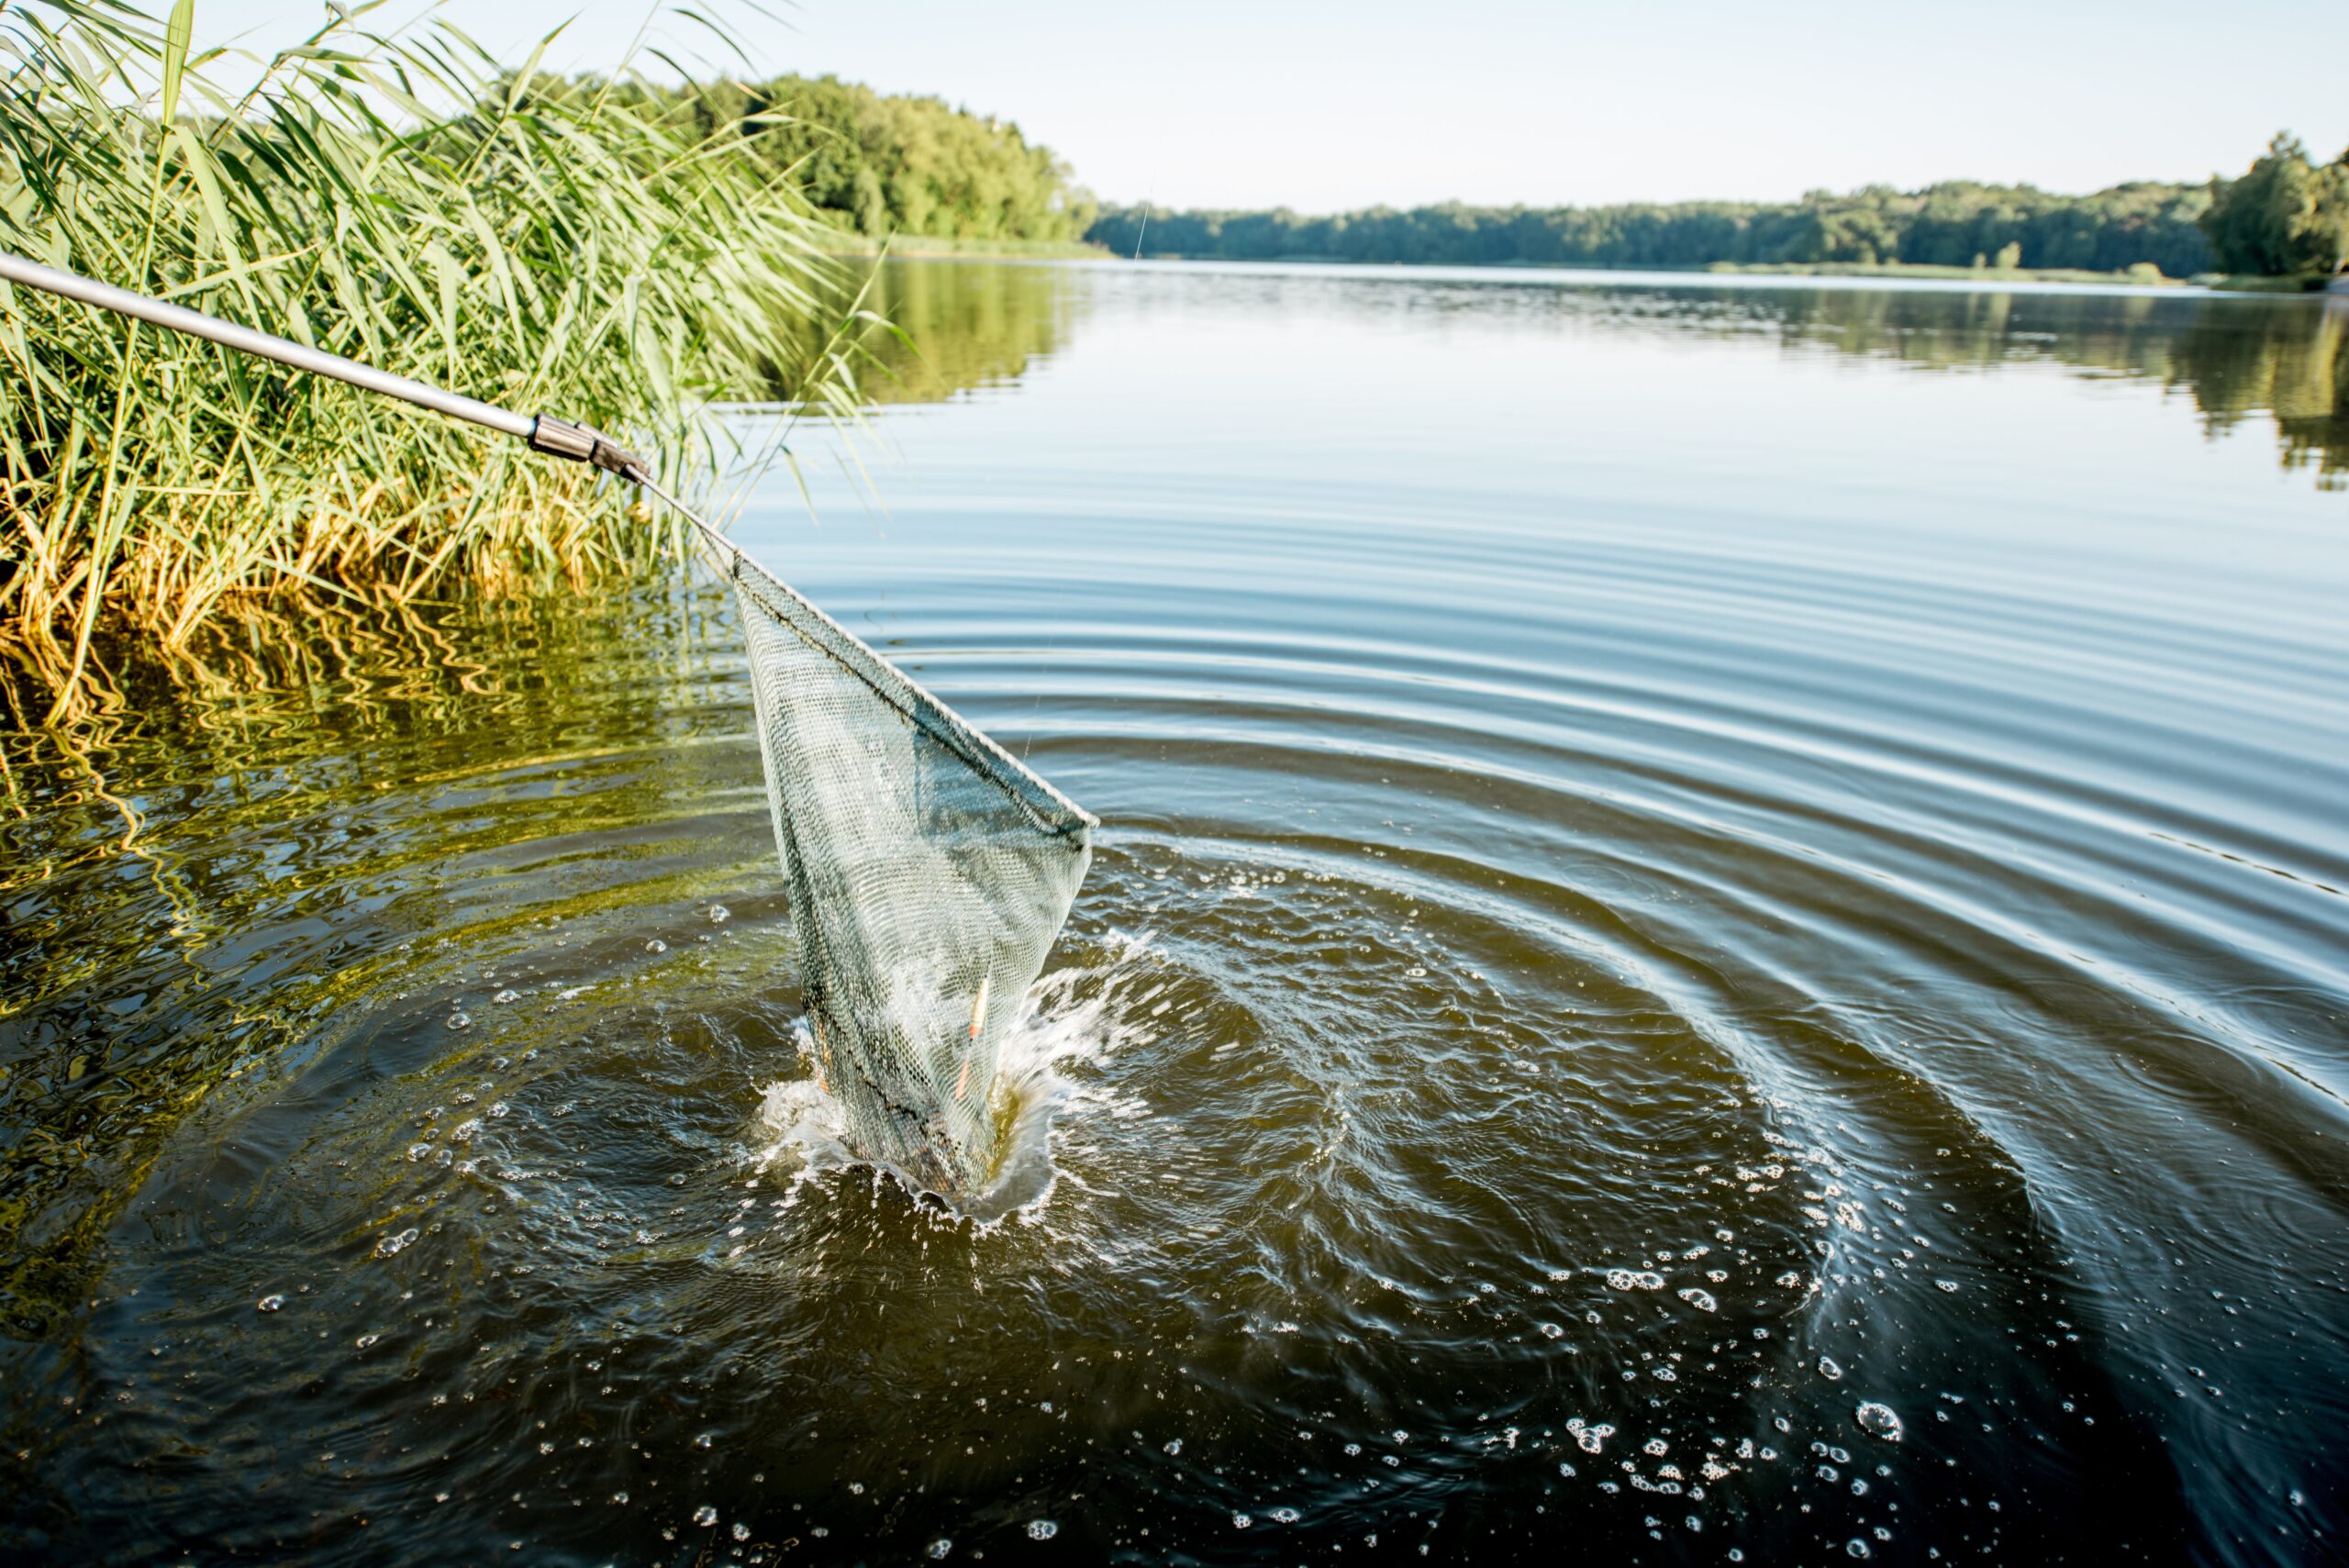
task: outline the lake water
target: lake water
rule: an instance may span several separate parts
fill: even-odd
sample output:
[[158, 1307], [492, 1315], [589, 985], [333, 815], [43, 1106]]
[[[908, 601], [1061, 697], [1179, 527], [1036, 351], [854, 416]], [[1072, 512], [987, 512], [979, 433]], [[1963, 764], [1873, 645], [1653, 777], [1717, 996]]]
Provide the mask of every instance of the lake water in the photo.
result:
[[731, 601], [709, 582], [236, 623], [79, 749], [0, 734], [0, 1551], [21, 1559], [583, 1563], [992, 1562], [2317, 1562], [2349, 1548], [2349, 310], [2317, 300], [1521, 272], [927, 263], [896, 266], [886, 297], [916, 332], [852, 462], [824, 431], [796, 438], [817, 516], [780, 474], [751, 495], [738, 530], [751, 550], [1103, 818], [1094, 868], [1015, 1049], [1053, 1098], [1048, 1191], [994, 1226], [955, 1221], [823, 1161]]

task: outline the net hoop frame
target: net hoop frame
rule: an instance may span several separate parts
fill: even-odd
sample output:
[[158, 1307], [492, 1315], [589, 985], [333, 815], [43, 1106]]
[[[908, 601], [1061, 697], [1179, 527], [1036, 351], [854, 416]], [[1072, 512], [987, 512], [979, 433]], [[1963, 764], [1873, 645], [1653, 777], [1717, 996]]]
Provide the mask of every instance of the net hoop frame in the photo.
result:
[[884, 701], [1003, 791], [1044, 831], [1062, 835], [1098, 828], [1100, 819], [1070, 799], [949, 706], [730, 541], [711, 532], [727, 559], [719, 568], [730, 584], [758, 601], [804, 639], [840, 662]]

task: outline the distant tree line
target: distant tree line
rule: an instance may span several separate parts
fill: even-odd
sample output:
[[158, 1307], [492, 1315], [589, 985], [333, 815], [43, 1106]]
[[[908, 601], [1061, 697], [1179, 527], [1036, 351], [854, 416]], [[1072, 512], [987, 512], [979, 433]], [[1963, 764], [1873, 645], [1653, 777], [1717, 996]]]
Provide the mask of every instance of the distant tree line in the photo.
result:
[[2143, 262], [2176, 277], [2211, 270], [2213, 253], [2200, 223], [2214, 196], [2206, 185], [2137, 182], [2084, 196], [2057, 195], [2031, 187], [1950, 182], [1907, 193], [1878, 184], [1843, 195], [1815, 191], [1792, 203], [1699, 202], [1553, 208], [1440, 206], [1308, 217], [1291, 212], [1150, 212], [1134, 206], [1105, 208], [1086, 236], [1118, 253], [1240, 259], [1316, 259], [1437, 264], [1516, 263], [1615, 267], [1686, 267], [1710, 264], [1920, 264], [2121, 271]]
[[1070, 168], [1047, 148], [1030, 142], [1015, 123], [951, 106], [939, 97], [887, 95], [836, 78], [787, 75], [759, 83], [721, 81], [673, 90], [633, 85], [621, 91], [673, 106], [706, 135], [731, 128], [752, 139], [761, 158], [779, 173], [792, 170], [792, 182], [823, 217], [843, 229], [875, 237], [895, 233], [949, 239], [1074, 240], [1084, 234], [1096, 215], [1093, 198], [1072, 182]]
[[2337, 272], [2349, 263], [2349, 149], [2329, 165], [2316, 165], [2299, 139], [2280, 132], [2243, 175], [2232, 181], [2215, 178], [2210, 183], [2211, 204], [2200, 220], [2219, 266], [2229, 272], [2281, 275]]

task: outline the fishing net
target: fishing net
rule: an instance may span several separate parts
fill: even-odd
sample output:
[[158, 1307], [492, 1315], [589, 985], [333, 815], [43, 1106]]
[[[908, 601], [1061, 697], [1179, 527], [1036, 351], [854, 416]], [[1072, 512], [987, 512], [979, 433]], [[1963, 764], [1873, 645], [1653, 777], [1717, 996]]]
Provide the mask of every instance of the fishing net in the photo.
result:
[[998, 1159], [999, 1122], [995, 1098], [999, 1048], [1064, 920], [1089, 862], [1094, 819], [783, 583], [729, 548], [723, 569], [735, 585], [744, 624], [772, 817], [800, 954], [807, 1017], [826, 1088], [841, 1107], [852, 1151], [952, 1199], [985, 1188]]

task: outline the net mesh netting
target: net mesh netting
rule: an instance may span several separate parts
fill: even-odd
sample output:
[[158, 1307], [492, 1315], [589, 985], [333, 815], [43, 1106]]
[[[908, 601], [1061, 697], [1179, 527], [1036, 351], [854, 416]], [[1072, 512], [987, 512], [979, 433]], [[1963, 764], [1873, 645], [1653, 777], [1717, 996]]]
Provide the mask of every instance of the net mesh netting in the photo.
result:
[[827, 1089], [840, 1106], [852, 1151], [951, 1198], [969, 1197], [985, 1188], [998, 1159], [997, 1053], [1064, 920], [1089, 862], [1095, 820], [780, 581], [730, 549], [724, 569], [734, 584], [744, 622], [771, 810], [800, 955], [808, 1020]]

